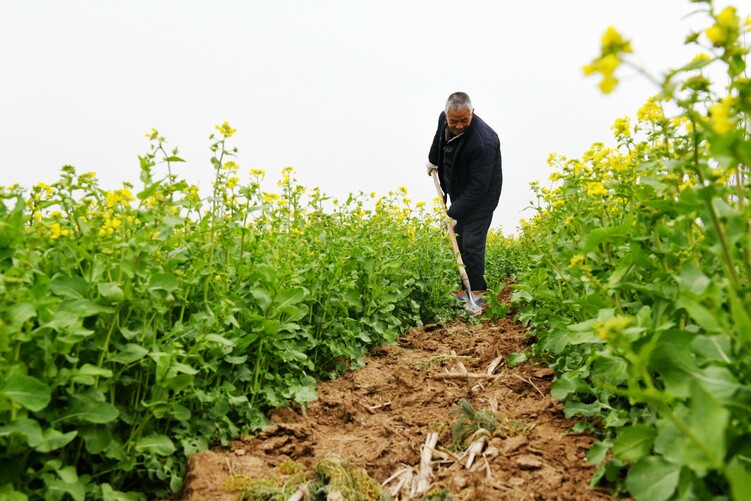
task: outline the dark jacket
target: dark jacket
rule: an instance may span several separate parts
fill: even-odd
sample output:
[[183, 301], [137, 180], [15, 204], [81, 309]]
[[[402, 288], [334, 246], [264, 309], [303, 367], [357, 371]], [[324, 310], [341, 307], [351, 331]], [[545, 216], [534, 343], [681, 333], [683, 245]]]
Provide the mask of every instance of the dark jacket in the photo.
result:
[[450, 180], [446, 184], [444, 177], [444, 149], [446, 145], [446, 129], [447, 125], [445, 113], [443, 111], [439, 117], [437, 130], [429, 154], [429, 162], [438, 166], [438, 174], [444, 192], [448, 191], [451, 202], [448, 212], [448, 216], [458, 220], [471, 215], [487, 215], [492, 213], [498, 204], [502, 187], [502, 164], [499, 137], [478, 115], [473, 115], [470, 126], [460, 139], [455, 151]]

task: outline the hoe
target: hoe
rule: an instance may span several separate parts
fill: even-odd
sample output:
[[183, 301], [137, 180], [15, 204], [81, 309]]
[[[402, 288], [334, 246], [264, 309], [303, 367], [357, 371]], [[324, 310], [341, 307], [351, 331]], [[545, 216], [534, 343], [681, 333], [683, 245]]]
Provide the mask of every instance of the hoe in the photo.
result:
[[[465, 309], [469, 312], [470, 315], [475, 316], [482, 314], [483, 310], [479, 304], [478, 299], [472, 291], [470, 283], [464, 265], [458, 245], [452, 221], [448, 219], [446, 225], [452, 244], [453, 249], [459, 269], [461, 279], [464, 289], [462, 293], [454, 295], [463, 303]], [[441, 187], [437, 172], [434, 168], [431, 173], [437, 192], [443, 203], [444, 211], [448, 211], [445, 204], [445, 195]]]

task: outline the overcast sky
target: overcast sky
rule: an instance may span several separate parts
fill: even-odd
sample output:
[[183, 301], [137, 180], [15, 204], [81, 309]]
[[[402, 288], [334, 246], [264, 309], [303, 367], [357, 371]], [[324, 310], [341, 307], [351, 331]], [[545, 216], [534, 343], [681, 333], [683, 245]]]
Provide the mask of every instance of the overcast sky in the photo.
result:
[[[451, 91], [463, 90], [471, 96], [477, 114], [498, 132], [502, 144], [504, 188], [493, 222], [511, 234], [521, 218], [531, 217], [529, 181], [546, 179], [551, 171], [545, 162], [551, 151], [577, 158], [593, 141], [610, 141], [613, 119], [631, 114], [657, 89], [631, 72], [612, 96], [600, 95], [596, 78], [585, 78], [580, 68], [597, 54], [601, 35], [611, 24], [630, 40], [641, 64], [657, 74], [688, 61], [698, 49], [684, 47], [683, 40], [691, 28], [704, 23], [704, 16], [685, 17], [699, 7], [687, 0], [539, 0], [535, 1], [349, 0], [205, 1], [188, 0], [68, 1], [0, 0], [0, 185], [57, 181], [60, 167], [70, 163], [80, 172], [95, 171], [105, 188], [118, 188], [122, 180], [138, 183], [138, 155], [148, 151], [145, 133], [155, 126], [189, 163], [178, 166], [185, 178], [208, 191], [212, 177], [208, 136], [225, 120], [238, 130], [232, 140], [244, 175], [251, 167], [267, 170], [267, 189], [274, 192], [281, 168], [293, 165], [302, 184], [339, 198], [361, 191], [382, 194], [405, 185], [413, 199], [429, 201], [436, 195], [424, 167], [440, 110]], [[748, 1], [734, 1], [744, 16], [749, 14]]]

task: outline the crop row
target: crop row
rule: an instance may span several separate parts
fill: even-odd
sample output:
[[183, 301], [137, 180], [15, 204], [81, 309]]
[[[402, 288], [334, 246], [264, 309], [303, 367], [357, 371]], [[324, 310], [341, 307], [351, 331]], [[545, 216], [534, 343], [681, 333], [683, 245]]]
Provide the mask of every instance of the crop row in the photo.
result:
[[[120, 190], [102, 190], [94, 173], [79, 174], [67, 165], [55, 184], [40, 183], [28, 191], [16, 186], [0, 189], [0, 499], [135, 499], [165, 495], [181, 488], [186, 458], [195, 452], [261, 428], [265, 423], [264, 411], [270, 407], [311, 402], [316, 398], [315, 381], [361, 365], [368, 348], [393, 341], [408, 326], [434, 321], [458, 313], [449, 291], [458, 286], [458, 275], [444, 231], [442, 208], [411, 203], [404, 188], [380, 198], [364, 193], [340, 202], [296, 184], [292, 168], [286, 169], [275, 193], [262, 190], [263, 171], [255, 170], [242, 182], [234, 152], [227, 144], [235, 131], [225, 122], [212, 137], [214, 183], [208, 197], [173, 173], [182, 161], [155, 130], [149, 133], [150, 151], [140, 159], [141, 188], [125, 183]], [[515, 262], [499, 260], [496, 269], [505, 273]]]
[[[588, 459], [599, 466], [592, 484], [608, 484], [641, 500], [747, 498], [751, 489], [751, 191], [751, 142], [750, 138], [751, 82], [746, 76], [748, 49], [743, 39], [751, 29], [751, 17], [742, 20], [733, 6], [718, 11], [706, 0], [702, 9], [709, 20], [705, 30], [690, 34], [686, 43], [703, 50], [689, 63], [665, 74], [658, 94], [638, 110], [635, 123], [625, 117], [614, 122], [615, 147], [596, 142], [579, 160], [550, 155], [550, 163], [555, 169], [549, 186], [535, 185], [539, 203], [536, 217], [526, 225], [522, 239], [533, 253], [531, 266], [519, 276], [515, 300], [521, 311], [519, 317], [538, 339], [531, 353], [550, 363], [557, 373], [551, 394], [565, 401], [565, 415], [585, 417], [576, 430], [596, 429], [603, 437], [589, 452]], [[631, 44], [611, 27], [602, 39], [601, 54], [584, 72], [602, 74], [601, 90], [609, 93], [617, 84], [618, 67], [630, 64]]]

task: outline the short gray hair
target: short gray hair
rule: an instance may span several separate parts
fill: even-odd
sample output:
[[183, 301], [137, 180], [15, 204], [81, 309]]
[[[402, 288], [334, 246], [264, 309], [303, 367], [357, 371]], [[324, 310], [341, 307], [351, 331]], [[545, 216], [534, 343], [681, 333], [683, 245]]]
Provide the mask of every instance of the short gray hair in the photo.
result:
[[472, 112], [473, 108], [470, 98], [466, 93], [462, 92], [453, 92], [449, 97], [446, 103], [445, 110], [446, 114], [451, 108], [455, 111], [460, 111], [466, 109]]

